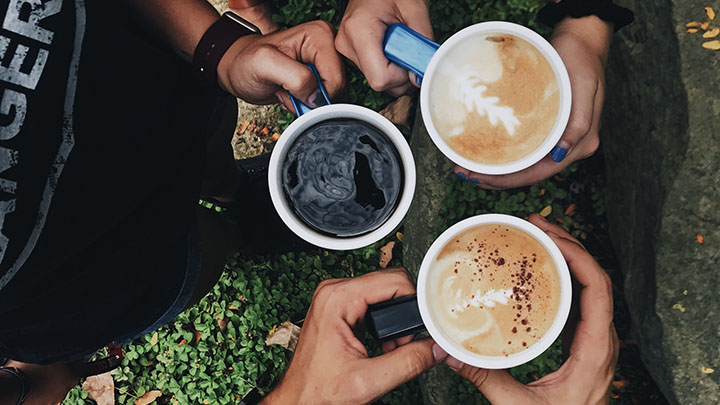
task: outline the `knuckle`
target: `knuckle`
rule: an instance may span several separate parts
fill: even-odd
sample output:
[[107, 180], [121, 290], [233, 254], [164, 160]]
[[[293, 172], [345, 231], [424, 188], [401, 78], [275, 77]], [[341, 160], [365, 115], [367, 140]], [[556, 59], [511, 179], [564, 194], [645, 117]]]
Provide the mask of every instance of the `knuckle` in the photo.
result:
[[325, 35], [334, 36], [334, 29], [332, 25], [328, 22], [324, 20], [316, 20], [309, 23], [312, 30], [316, 32], [321, 35]]
[[313, 301], [326, 299], [328, 297], [332, 294], [333, 284], [328, 280], [323, 280], [317, 287], [314, 293], [313, 297]]
[[416, 376], [422, 374], [430, 363], [423, 354], [417, 351], [412, 351], [410, 355], [407, 360], [407, 368], [408, 376]]
[[270, 60], [274, 55], [276, 51], [274, 47], [270, 45], [266, 44], [261, 44], [256, 47], [254, 53], [256, 57], [256, 60], [263, 61]]
[[390, 80], [386, 77], [382, 75], [374, 75], [371, 77], [367, 77], [368, 83], [372, 89], [378, 92], [384, 91], [390, 87]]
[[589, 131], [592, 124], [591, 120], [586, 116], [576, 116], [571, 119], [568, 123], [567, 127], [568, 131], [574, 134], [585, 134]]

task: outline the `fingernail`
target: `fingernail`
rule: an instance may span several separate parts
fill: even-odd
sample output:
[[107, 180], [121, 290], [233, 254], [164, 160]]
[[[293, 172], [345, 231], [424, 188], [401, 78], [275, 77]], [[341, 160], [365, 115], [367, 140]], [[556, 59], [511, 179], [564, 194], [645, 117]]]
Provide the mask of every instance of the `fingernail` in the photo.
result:
[[444, 361], [446, 365], [455, 371], [459, 371], [463, 364], [460, 360], [458, 360], [451, 356], [447, 356]]
[[432, 346], [432, 350], [435, 362], [439, 362], [447, 358], [448, 354], [436, 343]]
[[316, 108], [325, 104], [323, 97], [322, 91], [318, 88], [317, 90], [308, 97], [308, 106], [312, 108]]
[[568, 142], [563, 141], [561, 141], [552, 149], [551, 154], [553, 161], [557, 162], [561, 162], [565, 157], [567, 153], [569, 146]]
[[462, 173], [456, 173], [457, 177], [461, 179], [462, 180], [466, 181], [467, 179], [467, 177]]

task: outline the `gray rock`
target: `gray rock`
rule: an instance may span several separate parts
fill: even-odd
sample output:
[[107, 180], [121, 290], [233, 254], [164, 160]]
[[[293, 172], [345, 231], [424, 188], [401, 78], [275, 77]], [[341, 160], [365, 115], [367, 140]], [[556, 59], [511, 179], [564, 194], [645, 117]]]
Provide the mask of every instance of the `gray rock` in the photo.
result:
[[[686, 22], [707, 20], [703, 7], [713, 2], [694, 0], [623, 1], [636, 12], [636, 22], [616, 35], [608, 68], [608, 86], [602, 136], [608, 171], [607, 203], [612, 235], [625, 276], [625, 292], [638, 342], [646, 365], [671, 403], [690, 404], [717, 403], [720, 397], [720, 301], [717, 297], [720, 248], [720, 92], [720, 52], [703, 49], [701, 34], [687, 34], [685, 27]], [[719, 370], [709, 374], [701, 372], [702, 366]], [[696, 233], [705, 236], [702, 246], [696, 239]]]
[[[435, 146], [427, 133], [418, 107], [416, 114], [416, 118], [411, 137], [411, 146], [417, 170], [417, 183], [412, 205], [404, 221], [403, 262], [416, 280], [425, 253], [438, 235], [433, 231], [435, 222], [439, 215], [441, 202], [444, 195], [444, 179], [454, 166]], [[445, 366], [439, 366], [432, 369], [421, 376], [421, 384], [424, 401], [426, 405], [445, 404], [449, 403], [448, 396], [448, 389], [453, 383], [454, 373]]]

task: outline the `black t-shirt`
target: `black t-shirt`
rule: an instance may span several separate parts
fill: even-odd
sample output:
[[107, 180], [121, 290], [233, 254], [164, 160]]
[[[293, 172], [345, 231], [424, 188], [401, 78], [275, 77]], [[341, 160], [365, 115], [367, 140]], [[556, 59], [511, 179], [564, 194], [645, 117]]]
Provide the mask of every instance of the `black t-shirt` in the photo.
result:
[[165, 289], [177, 289], [186, 269], [188, 230], [194, 215], [200, 185], [206, 132], [214, 98], [199, 87], [186, 63], [136, 25], [122, 3], [85, 0], [0, 0], [0, 135], [0, 354], [18, 360], [41, 363], [67, 359], [98, 348], [136, 326], [141, 314], [155, 304]]

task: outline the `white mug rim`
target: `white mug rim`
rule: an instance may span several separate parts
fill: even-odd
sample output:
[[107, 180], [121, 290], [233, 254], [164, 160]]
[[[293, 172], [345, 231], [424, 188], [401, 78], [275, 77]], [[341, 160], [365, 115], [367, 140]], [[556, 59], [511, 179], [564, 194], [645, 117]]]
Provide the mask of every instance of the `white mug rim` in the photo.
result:
[[[272, 152], [268, 170], [268, 183], [272, 202], [281, 219], [297, 236], [318, 247], [333, 250], [351, 250], [361, 248], [372, 244], [387, 236], [399, 226], [409, 209], [413, 198], [416, 182], [416, 172], [414, 160], [408, 142], [396, 126], [380, 114], [365, 107], [349, 104], [332, 104], [317, 108], [297, 118], [283, 131]], [[281, 164], [287, 154], [287, 150], [304, 130], [317, 123], [328, 120], [343, 118], [357, 119], [368, 123], [382, 131], [395, 146], [400, 156], [404, 178], [400, 199], [390, 217], [378, 228], [368, 233], [352, 237], [334, 237], [314, 230], [297, 217], [284, 195], [282, 187], [282, 175]]]
[[[565, 130], [569, 119], [572, 102], [572, 91], [567, 70], [560, 56], [548, 41], [531, 29], [518, 24], [502, 21], [493, 21], [475, 24], [465, 28], [452, 35], [448, 40], [444, 42], [433, 56], [426, 70], [420, 92], [420, 98], [421, 112], [425, 126], [432, 140], [445, 156], [458, 165], [474, 172], [492, 175], [498, 175], [514, 173], [531, 166], [539, 161], [549, 154], [558, 142]], [[517, 36], [527, 41], [536, 47], [551, 65], [558, 83], [560, 94], [559, 114], [556, 118], [553, 128], [542, 144], [531, 153], [517, 160], [501, 164], [486, 164], [469, 159], [454, 151], [439, 134], [432, 120], [430, 109], [430, 83], [437, 67], [443, 56], [468, 37], [491, 33], [502, 33]]]
[[[504, 369], [514, 367], [528, 362], [539, 356], [553, 344], [560, 334], [567, 320], [570, 309], [572, 296], [572, 288], [569, 270], [562, 254], [554, 242], [540, 229], [534, 225], [517, 217], [501, 214], [484, 214], [468, 218], [455, 224], [440, 235], [432, 244], [425, 255], [420, 268], [417, 283], [418, 305], [423, 322], [427, 330], [436, 343], [451, 356], [471, 366], [489, 369]], [[429, 308], [427, 297], [427, 287], [430, 265], [444, 245], [459, 233], [469, 228], [487, 224], [499, 224], [511, 226], [525, 232], [536, 239], [546, 250], [551, 256], [558, 272], [561, 288], [561, 294], [559, 306], [554, 321], [548, 330], [539, 341], [522, 351], [506, 356], [486, 356], [474, 353], [451, 341], [435, 324]]]

